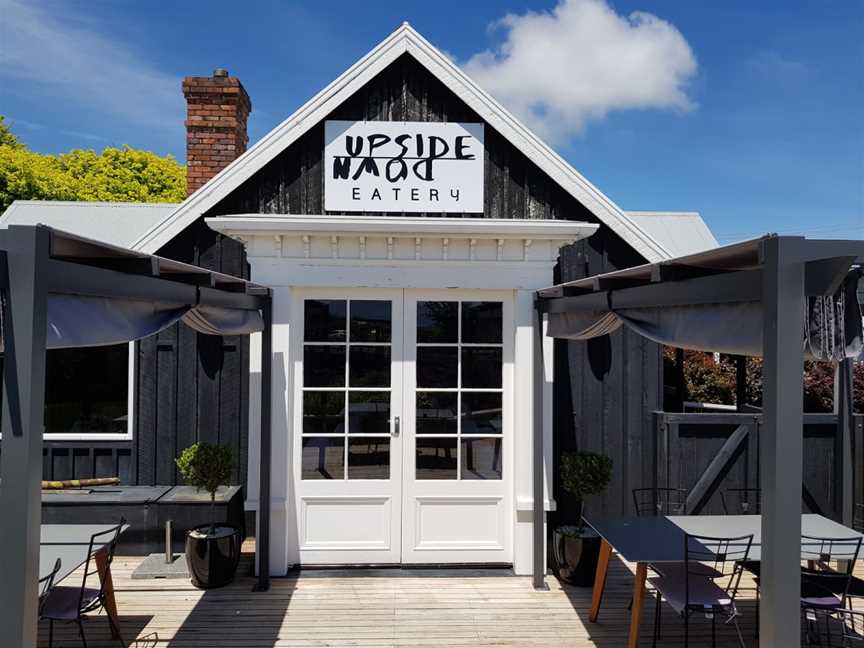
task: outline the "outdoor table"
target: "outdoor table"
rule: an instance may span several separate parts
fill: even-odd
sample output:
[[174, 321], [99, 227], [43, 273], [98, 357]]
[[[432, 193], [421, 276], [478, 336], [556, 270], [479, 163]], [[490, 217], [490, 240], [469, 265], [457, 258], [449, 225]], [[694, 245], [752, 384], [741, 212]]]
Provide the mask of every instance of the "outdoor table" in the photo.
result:
[[[83, 524], [42, 524], [40, 530], [40, 554], [39, 579], [43, 578], [49, 574], [54, 567], [57, 558], [61, 558], [61, 568], [55, 578], [55, 584], [60, 582], [86, 562], [89, 550], [89, 543], [93, 534], [108, 530], [112, 526]], [[95, 554], [95, 561], [100, 580], [104, 585], [105, 600], [104, 605], [106, 612], [113, 620], [112, 636], [117, 637], [115, 628], [119, 628], [117, 611], [110, 568], [107, 562], [107, 548], [110, 538], [106, 538]], [[120, 533], [124, 533], [129, 527], [128, 523], [121, 528]]]
[[[761, 560], [761, 515], [705, 515], [698, 516], [612, 517], [595, 517], [584, 520], [603, 538], [595, 580], [589, 619], [592, 623], [597, 621], [604, 591], [610, 556], [613, 549], [625, 560], [636, 564], [628, 646], [634, 648], [638, 645], [641, 615], [645, 594], [645, 585], [649, 563], [684, 562], [684, 534], [714, 537], [735, 537], [753, 534], [753, 541], [748, 560]], [[841, 538], [864, 537], [859, 533], [820, 515], [806, 514], [802, 516], [802, 534], [822, 538]]]

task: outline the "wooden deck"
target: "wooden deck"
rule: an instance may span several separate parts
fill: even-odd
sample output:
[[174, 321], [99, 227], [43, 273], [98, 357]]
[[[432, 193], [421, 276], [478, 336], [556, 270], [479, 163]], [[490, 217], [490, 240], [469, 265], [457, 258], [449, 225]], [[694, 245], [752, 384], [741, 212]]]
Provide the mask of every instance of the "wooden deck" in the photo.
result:
[[[251, 556], [244, 557], [243, 574], [230, 587], [202, 592], [181, 580], [132, 580], [129, 576], [141, 558], [117, 557], [112, 568], [123, 636], [131, 646], [159, 648], [172, 647], [253, 648], [278, 647], [405, 647], [409, 646], [621, 648], [626, 645], [632, 577], [630, 567], [613, 557], [599, 624], [587, 621], [592, 590], [562, 586], [550, 575], [548, 592], [533, 591], [529, 577], [513, 577], [506, 572], [457, 570], [439, 571], [400, 570], [304, 571], [287, 578], [273, 579], [270, 592], [252, 593]], [[107, 621], [101, 614], [85, 623], [89, 647], [119, 646], [111, 640]], [[681, 646], [682, 625], [664, 604], [664, 636], [659, 646]], [[747, 592], [741, 608], [741, 622], [747, 646], [757, 645], [753, 635], [754, 611], [752, 592]], [[691, 646], [710, 646], [710, 623], [697, 615], [691, 625]], [[75, 626], [55, 625], [55, 646], [81, 646]], [[643, 621], [642, 646], [650, 646], [654, 604], [649, 594]], [[736, 646], [733, 629], [718, 626], [718, 646]], [[47, 646], [47, 623], [40, 626], [40, 646]], [[65, 584], [76, 582], [73, 575]]]

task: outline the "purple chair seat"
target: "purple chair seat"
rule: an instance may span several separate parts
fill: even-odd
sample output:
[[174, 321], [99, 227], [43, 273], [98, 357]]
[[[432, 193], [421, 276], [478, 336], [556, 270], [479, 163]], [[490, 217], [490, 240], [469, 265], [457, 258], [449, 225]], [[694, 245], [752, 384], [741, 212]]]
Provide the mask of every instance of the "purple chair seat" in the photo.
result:
[[821, 596], [802, 596], [801, 601], [801, 606], [807, 608], [813, 609], [834, 610], [840, 608], [843, 602], [836, 596], [827, 592]]
[[[715, 609], [724, 608], [732, 605], [731, 597], [711, 579], [703, 576], [690, 574], [688, 579], [689, 585], [689, 607], [694, 608], [706, 608]], [[683, 574], [679, 577], [669, 577], [663, 576], [647, 579], [664, 598], [667, 602], [677, 613], [681, 614], [688, 605], [687, 596], [687, 586]]]
[[79, 601], [83, 610], [88, 609], [99, 597], [99, 589], [85, 588], [81, 599], [81, 588], [75, 587], [54, 587], [48, 596], [42, 611], [42, 618], [61, 621], [75, 621], [79, 615]]

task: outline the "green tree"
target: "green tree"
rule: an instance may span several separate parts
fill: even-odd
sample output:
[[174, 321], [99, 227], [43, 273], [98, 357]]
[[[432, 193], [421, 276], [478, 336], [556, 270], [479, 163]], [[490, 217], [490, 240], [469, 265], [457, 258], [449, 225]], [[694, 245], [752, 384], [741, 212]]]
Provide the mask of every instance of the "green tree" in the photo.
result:
[[171, 156], [161, 157], [151, 152], [133, 149], [127, 146], [120, 148], [109, 147], [98, 153], [92, 150], [76, 149], [59, 155], [41, 154], [29, 150], [19, 142], [0, 116], [0, 212], [4, 211], [14, 200], [25, 199], [136, 202], [181, 202], [186, 196], [186, 169]]

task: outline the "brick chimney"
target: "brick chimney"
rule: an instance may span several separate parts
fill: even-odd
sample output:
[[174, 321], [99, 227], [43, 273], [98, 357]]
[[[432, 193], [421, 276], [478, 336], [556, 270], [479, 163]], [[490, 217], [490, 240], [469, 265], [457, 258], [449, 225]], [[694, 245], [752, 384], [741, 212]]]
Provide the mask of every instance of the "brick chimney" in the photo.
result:
[[227, 70], [218, 67], [211, 77], [185, 77], [181, 86], [187, 102], [187, 118], [185, 122], [187, 133], [187, 195], [190, 195], [245, 151], [248, 143], [247, 119], [251, 109], [250, 98], [239, 80], [229, 76]]

